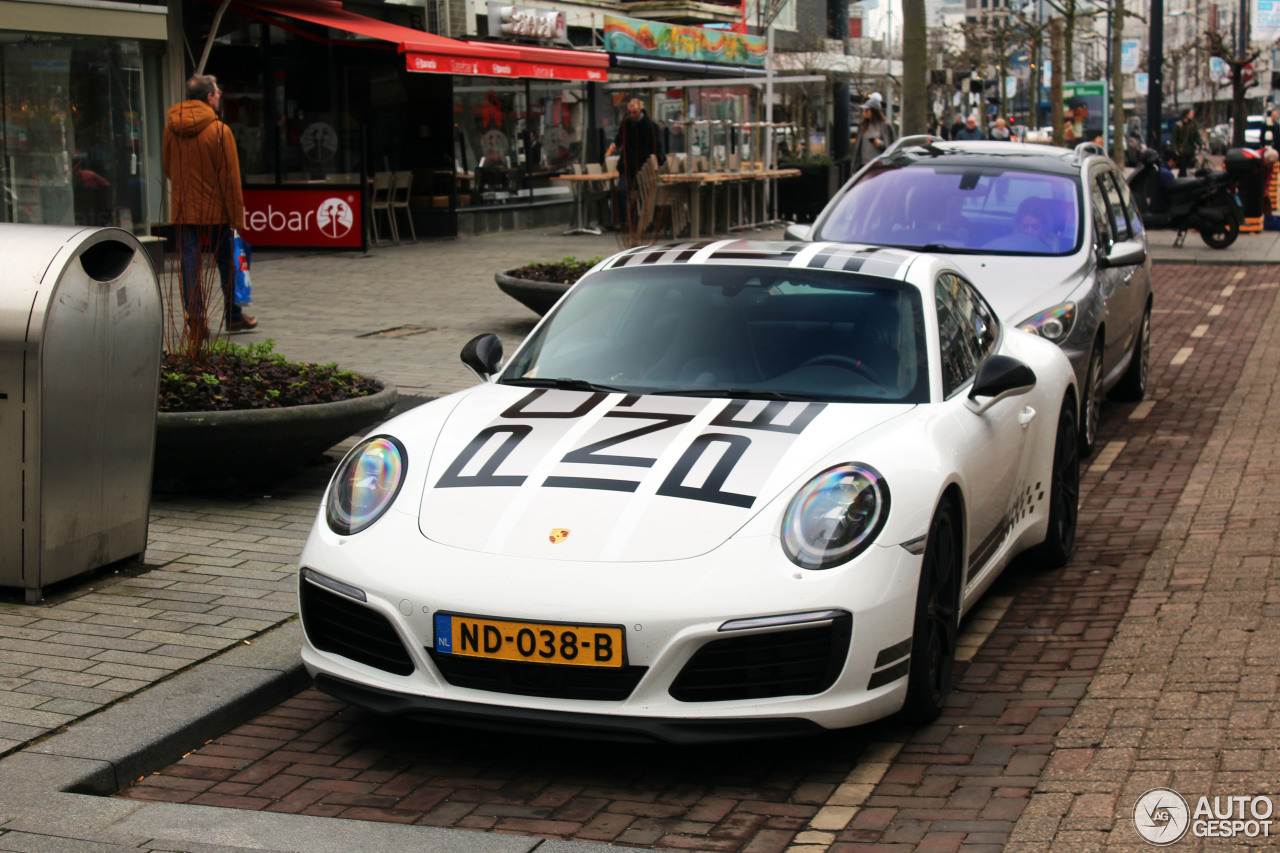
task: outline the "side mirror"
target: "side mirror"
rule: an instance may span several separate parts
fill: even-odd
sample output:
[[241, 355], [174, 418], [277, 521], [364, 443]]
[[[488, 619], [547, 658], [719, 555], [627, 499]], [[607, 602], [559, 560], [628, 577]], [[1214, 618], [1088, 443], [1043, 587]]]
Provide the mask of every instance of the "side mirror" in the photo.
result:
[[1147, 251], [1140, 242], [1131, 240], [1116, 243], [1108, 254], [1100, 258], [1100, 265], [1105, 268], [1125, 266], [1135, 266], [1145, 263], [1147, 256]]
[[486, 333], [477, 336], [466, 343], [462, 349], [460, 355], [461, 361], [469, 369], [482, 381], [488, 381], [490, 377], [498, 371], [503, 354], [503, 347], [500, 339], [496, 334]]
[[987, 359], [980, 365], [967, 401], [969, 408], [979, 415], [997, 402], [1008, 397], [1027, 393], [1035, 387], [1036, 377], [1032, 369], [1022, 362], [1009, 356], [993, 355]]
[[783, 238], [785, 240], [805, 242], [809, 241], [811, 237], [812, 226], [808, 225], [794, 224], [790, 224], [785, 228]]

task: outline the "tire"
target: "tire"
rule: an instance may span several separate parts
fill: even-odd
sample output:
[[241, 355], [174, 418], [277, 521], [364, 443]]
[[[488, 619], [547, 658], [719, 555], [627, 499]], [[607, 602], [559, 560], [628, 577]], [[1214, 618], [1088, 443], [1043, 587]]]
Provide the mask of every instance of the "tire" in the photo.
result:
[[943, 500], [930, 524], [922, 565], [914, 616], [907, 689], [902, 715], [911, 724], [929, 723], [940, 714], [951, 692], [958, 630], [962, 557], [962, 546], [957, 513], [950, 501]]
[[1049, 517], [1046, 537], [1037, 550], [1037, 555], [1046, 568], [1058, 568], [1066, 564], [1074, 549], [1078, 524], [1080, 455], [1078, 445], [1075, 407], [1074, 400], [1068, 397], [1063, 403], [1057, 424], [1053, 459], [1049, 482]]
[[1202, 228], [1199, 232], [1202, 239], [1211, 249], [1225, 249], [1234, 243], [1239, 234], [1240, 225], [1233, 219], [1228, 217], [1221, 225], [1213, 228]]
[[1149, 305], [1144, 312], [1141, 322], [1138, 336], [1135, 342], [1129, 365], [1124, 375], [1112, 390], [1111, 395], [1118, 400], [1133, 402], [1141, 401], [1146, 395], [1149, 374], [1151, 331], [1151, 309]]
[[1081, 457], [1088, 457], [1095, 449], [1101, 416], [1101, 408], [1103, 400], [1102, 385], [1103, 361], [1103, 350], [1101, 334], [1095, 341], [1086, 373], [1086, 379], [1082, 394], [1083, 401], [1080, 414], [1079, 449]]

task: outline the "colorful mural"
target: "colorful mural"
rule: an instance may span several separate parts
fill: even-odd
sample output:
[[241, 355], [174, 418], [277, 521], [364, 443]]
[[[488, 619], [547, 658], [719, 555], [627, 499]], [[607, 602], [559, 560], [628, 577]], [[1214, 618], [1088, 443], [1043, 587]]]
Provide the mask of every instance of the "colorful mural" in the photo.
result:
[[743, 35], [729, 31], [677, 25], [609, 15], [604, 16], [605, 31], [604, 42], [607, 52], [667, 59], [707, 62], [733, 65], [764, 67], [767, 41], [762, 37]]

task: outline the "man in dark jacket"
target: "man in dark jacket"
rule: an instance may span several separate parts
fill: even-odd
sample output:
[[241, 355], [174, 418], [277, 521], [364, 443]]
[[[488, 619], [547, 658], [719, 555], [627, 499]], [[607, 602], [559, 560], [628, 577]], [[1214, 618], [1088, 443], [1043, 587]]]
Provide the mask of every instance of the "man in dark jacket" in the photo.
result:
[[662, 151], [657, 125], [645, 114], [642, 102], [636, 97], [627, 102], [627, 113], [620, 125], [614, 141], [610, 145], [606, 152], [606, 157], [618, 154], [618, 211], [619, 227], [624, 230], [635, 221], [632, 209], [635, 203], [633, 189], [636, 175], [651, 155], [657, 156], [658, 165], [665, 164], [665, 155]]
[[176, 234], [188, 333], [199, 345], [210, 335], [205, 316], [206, 281], [211, 277], [204, 260], [211, 251], [216, 262], [226, 310], [225, 322], [229, 332], [253, 329], [258, 322], [234, 303], [231, 259], [234, 230], [244, 228], [244, 208], [237, 151], [230, 128], [219, 119], [222, 93], [213, 75], [196, 75], [186, 82], [188, 100], [171, 106], [162, 139], [162, 166], [171, 183], [170, 213]]

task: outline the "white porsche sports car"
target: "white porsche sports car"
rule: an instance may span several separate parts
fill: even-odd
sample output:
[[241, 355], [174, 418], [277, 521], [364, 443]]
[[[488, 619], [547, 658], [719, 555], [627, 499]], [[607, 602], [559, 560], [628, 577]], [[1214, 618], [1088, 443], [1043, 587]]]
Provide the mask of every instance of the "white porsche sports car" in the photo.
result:
[[803, 734], [864, 723], [902, 710], [910, 721], [933, 719], [949, 696], [959, 620], [1016, 554], [1034, 547], [1045, 565], [1065, 563], [1074, 544], [1079, 482], [1075, 376], [1058, 346], [1005, 325], [951, 263], [927, 254], [836, 244], [724, 241], [639, 248], [606, 259], [574, 285], [500, 370], [501, 343], [491, 334], [470, 341], [462, 358], [484, 383], [418, 407], [385, 424], [351, 451], [337, 469], [299, 563], [304, 662], [321, 690], [370, 709], [462, 725], [681, 742]]

